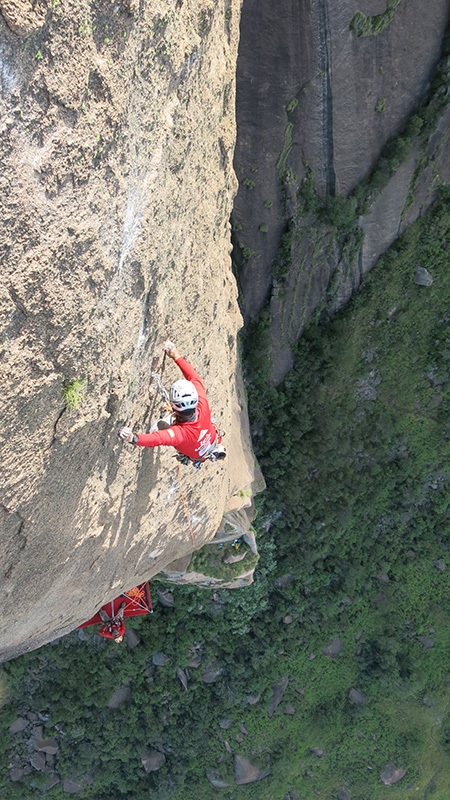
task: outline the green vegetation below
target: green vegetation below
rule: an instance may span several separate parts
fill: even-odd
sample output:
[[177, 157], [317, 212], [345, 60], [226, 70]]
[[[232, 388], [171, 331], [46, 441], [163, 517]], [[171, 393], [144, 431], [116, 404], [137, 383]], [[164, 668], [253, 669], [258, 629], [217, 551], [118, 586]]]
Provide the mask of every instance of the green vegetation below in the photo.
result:
[[[60, 777], [82, 781], [82, 800], [146, 800], [149, 796], [166, 800], [209, 800], [213, 797], [277, 800], [284, 798], [335, 800], [344, 789], [355, 800], [447, 799], [450, 795], [449, 618], [450, 429], [450, 192], [442, 190], [440, 201], [402, 237], [364, 280], [361, 290], [345, 310], [325, 325], [311, 324], [299, 344], [294, 368], [281, 386], [268, 390], [267, 318], [248, 332], [244, 345], [254, 443], [267, 483], [255, 522], [260, 558], [254, 584], [240, 591], [222, 591], [218, 602], [211, 590], [172, 587], [176, 608], [156, 607], [153, 617], [133, 621], [142, 643], [132, 650], [101, 640], [88, 630], [84, 642], [75, 634], [3, 666], [1, 675], [10, 697], [0, 712], [0, 793], [5, 800], [42, 797], [48, 776], [35, 770], [12, 784], [6, 767], [15, 758], [27, 759], [29, 733], [8, 734], [7, 728], [19, 714], [40, 713], [46, 736], [58, 739], [55, 767]], [[232, 757], [224, 742], [270, 774], [258, 783], [235, 787]], [[140, 760], [150, 746], [164, 749], [166, 761], [156, 773], [145, 773]], [[407, 771], [399, 783], [388, 789], [379, 777], [388, 763]], [[290, 680], [278, 709], [268, 716], [273, 687], [287, 675]], [[130, 698], [115, 710], [107, 705], [118, 686], [129, 686]], [[432, 286], [417, 286], [413, 279], [418, 265], [428, 269], [434, 280]], [[205, 774], [209, 769], [230, 787], [214, 790]], [[341, 650], [334, 658], [321, 652], [338, 637]], [[216, 683], [203, 682], [206, 669], [222, 669]], [[163, 666], [153, 666], [152, 655], [164, 651], [170, 658]], [[176, 675], [179, 667], [190, 671], [187, 692]], [[348, 699], [351, 688], [365, 696], [361, 706]], [[48, 794], [56, 800], [67, 796], [60, 783]], [[188, 667], [194, 651], [202, 655], [200, 667]]]
[[[230, 582], [236, 579], [241, 575], [248, 572], [256, 567], [259, 556], [252, 553], [247, 544], [241, 538], [235, 547], [230, 541], [221, 546], [215, 543], [206, 545], [200, 550], [195, 552], [191, 560], [189, 568], [189, 572], [196, 572], [225, 582]], [[244, 556], [241, 560], [234, 563], [226, 563], [226, 559], [238, 556]]]

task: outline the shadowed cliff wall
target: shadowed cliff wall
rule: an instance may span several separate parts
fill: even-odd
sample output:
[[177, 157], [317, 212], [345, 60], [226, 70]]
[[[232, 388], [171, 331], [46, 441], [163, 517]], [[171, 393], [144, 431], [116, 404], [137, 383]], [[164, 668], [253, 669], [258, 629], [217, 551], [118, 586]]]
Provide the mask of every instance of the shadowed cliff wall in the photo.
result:
[[[271, 297], [273, 380], [278, 383], [292, 364], [291, 350], [311, 313], [325, 300], [333, 275], [335, 283], [331, 305], [334, 309], [346, 302], [364, 274], [409, 221], [416, 218], [431, 200], [438, 181], [448, 182], [448, 120], [443, 116], [423, 162], [423, 150], [414, 150], [405, 169], [394, 178], [382, 197], [373, 197], [373, 207], [360, 222], [366, 239], [351, 264], [343, 263], [342, 251], [331, 226], [319, 226], [304, 208], [305, 183], [323, 203], [329, 197], [346, 196], [374, 170], [385, 145], [399, 135], [428, 89], [441, 55], [449, 11], [447, 0], [399, 2], [391, 18], [384, 17], [387, 3], [352, 0], [309, 2], [243, 0], [237, 79], [237, 139], [235, 166], [240, 185], [233, 211], [234, 258], [239, 278], [243, 314], [246, 321], [254, 320]], [[376, 34], [358, 36], [354, 24], [356, 14], [361, 11]], [[278, 276], [282, 236], [288, 231], [290, 235], [284, 254], [282, 293]], [[414, 191], [413, 203], [407, 195]]]

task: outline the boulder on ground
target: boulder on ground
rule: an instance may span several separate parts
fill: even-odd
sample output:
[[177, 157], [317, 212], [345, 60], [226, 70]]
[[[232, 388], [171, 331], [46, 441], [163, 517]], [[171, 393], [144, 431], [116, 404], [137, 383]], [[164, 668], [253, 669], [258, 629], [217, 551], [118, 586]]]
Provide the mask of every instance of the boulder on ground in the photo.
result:
[[74, 794], [80, 793], [83, 789], [82, 785], [76, 781], [71, 780], [67, 779], [68, 780], [64, 780], [63, 787], [63, 791], [67, 793]]
[[202, 659], [201, 655], [202, 654], [198, 653], [191, 657], [187, 663], [187, 667], [194, 669], [198, 669], [201, 663]]
[[367, 698], [364, 694], [353, 688], [351, 688], [348, 694], [348, 697], [351, 702], [357, 705], [363, 705], [367, 702]]
[[216, 682], [224, 673], [225, 671], [222, 667], [212, 668], [208, 669], [204, 672], [202, 676], [202, 680], [207, 684]]
[[32, 734], [34, 742], [34, 743], [38, 740], [43, 738], [43, 727], [44, 726], [40, 725], [38, 726], [33, 728]]
[[30, 758], [30, 762], [34, 769], [40, 771], [44, 769], [46, 763], [45, 756], [41, 753], [37, 752]]
[[125, 633], [125, 641], [129, 649], [133, 649], [135, 647], [139, 644], [141, 640], [136, 631], [132, 628], [126, 628]]
[[254, 705], [258, 703], [261, 698], [261, 694], [257, 695], [250, 695], [245, 697], [246, 702], [251, 705]]
[[338, 656], [341, 651], [342, 645], [341, 640], [337, 637], [332, 639], [330, 644], [326, 646], [322, 649], [322, 654], [327, 656], [334, 657]]
[[108, 703], [108, 707], [114, 709], [118, 708], [125, 702], [129, 699], [131, 695], [131, 689], [127, 686], [122, 686], [117, 689], [110, 699]]
[[166, 654], [162, 653], [154, 653], [152, 656], [152, 661], [153, 665], [158, 666], [162, 666], [167, 663], [170, 659]]
[[236, 755], [235, 758], [235, 778], [237, 785], [242, 785], [258, 781], [266, 777], [270, 774], [269, 771], [262, 770], [244, 757]]
[[10, 777], [11, 781], [16, 782], [22, 779], [23, 775], [24, 775], [24, 771], [23, 767], [19, 768], [17, 767], [13, 767], [15, 768], [10, 769]]
[[9, 726], [9, 733], [14, 734], [19, 732], [25, 729], [29, 723], [29, 721], [23, 717], [19, 717]]
[[156, 771], [163, 765], [165, 761], [165, 757], [164, 753], [156, 750], [148, 751], [148, 754], [143, 757], [141, 761], [144, 768], [147, 773], [151, 772]]
[[244, 551], [244, 552], [236, 554], [231, 554], [227, 556], [222, 559], [223, 563], [224, 563], [228, 565], [240, 562], [241, 561], [246, 557], [248, 551]]
[[48, 791], [59, 783], [60, 781], [59, 775], [55, 772], [53, 772], [49, 777], [47, 784], [43, 787], [47, 793], [47, 791]]
[[159, 601], [164, 607], [173, 608], [175, 607], [175, 602], [173, 594], [167, 590], [158, 589], [157, 596]]
[[289, 683], [289, 676], [284, 676], [280, 683], [275, 683], [273, 687], [273, 694], [269, 705], [268, 714], [269, 717], [272, 717], [280, 703], [286, 690]]
[[179, 680], [183, 687], [186, 692], [188, 689], [188, 672], [179, 667], [176, 674]]
[[207, 771], [206, 776], [214, 788], [227, 788], [230, 784], [226, 782], [217, 777], [213, 772]]
[[404, 768], [397, 767], [393, 764], [388, 764], [380, 775], [381, 780], [386, 786], [390, 786], [396, 783], [401, 780], [404, 776], [406, 772]]
[[38, 751], [41, 751], [49, 755], [54, 755], [58, 752], [59, 748], [58, 742], [53, 738], [49, 739], [35, 739], [35, 746]]
[[415, 271], [414, 276], [414, 282], [415, 284], [428, 287], [432, 285], [433, 281], [432, 275], [424, 267], [418, 266]]

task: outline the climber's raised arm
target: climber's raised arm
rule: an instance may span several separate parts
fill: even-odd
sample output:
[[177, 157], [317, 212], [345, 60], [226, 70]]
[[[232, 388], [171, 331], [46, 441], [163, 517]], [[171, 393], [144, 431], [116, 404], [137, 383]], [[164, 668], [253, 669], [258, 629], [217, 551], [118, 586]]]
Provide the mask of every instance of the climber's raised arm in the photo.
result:
[[174, 343], [169, 340], [164, 345], [165, 354], [175, 361], [184, 376], [172, 384], [169, 395], [172, 413], [168, 420], [162, 420], [158, 424], [159, 430], [146, 434], [133, 432], [131, 421], [120, 428], [118, 434], [121, 439], [132, 444], [145, 447], [172, 446], [184, 457], [198, 465], [207, 458], [214, 460], [225, 458], [225, 449], [220, 445], [222, 437], [213, 424], [206, 392], [201, 378], [189, 362], [181, 356]]

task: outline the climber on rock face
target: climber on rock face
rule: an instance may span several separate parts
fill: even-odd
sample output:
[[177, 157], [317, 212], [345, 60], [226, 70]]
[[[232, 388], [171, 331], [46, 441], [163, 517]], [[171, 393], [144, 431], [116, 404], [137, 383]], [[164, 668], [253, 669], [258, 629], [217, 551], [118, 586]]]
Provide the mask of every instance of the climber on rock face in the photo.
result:
[[159, 430], [146, 434], [135, 434], [129, 424], [120, 428], [118, 434], [121, 439], [134, 445], [147, 447], [168, 446], [174, 447], [186, 462], [192, 462], [197, 466], [207, 459], [214, 460], [225, 458], [225, 450], [221, 443], [222, 437], [211, 420], [211, 414], [203, 382], [192, 366], [180, 355], [173, 342], [167, 341], [164, 347], [165, 353], [177, 364], [183, 375], [183, 379], [177, 380], [172, 386], [169, 394], [172, 414], [168, 420], [161, 420], [158, 424]]
[[99, 631], [99, 635], [112, 639], [117, 643], [122, 642], [125, 631], [125, 625], [123, 620], [126, 603], [123, 601], [114, 617], [110, 618], [106, 612], [102, 609], [100, 609], [99, 614], [103, 624]]

